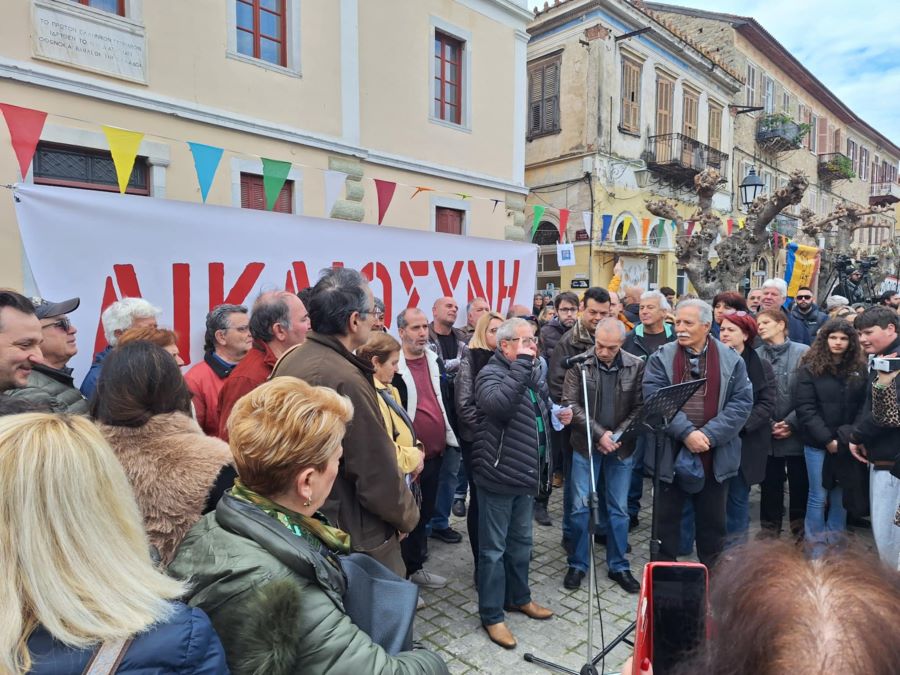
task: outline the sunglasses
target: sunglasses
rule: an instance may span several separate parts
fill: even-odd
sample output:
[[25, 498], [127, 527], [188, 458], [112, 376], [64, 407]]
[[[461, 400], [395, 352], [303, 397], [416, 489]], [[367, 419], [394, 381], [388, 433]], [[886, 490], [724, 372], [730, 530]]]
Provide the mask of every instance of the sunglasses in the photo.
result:
[[63, 318], [54, 322], [47, 324], [42, 325], [42, 329], [56, 327], [61, 329], [65, 332], [68, 333], [72, 326], [71, 322], [67, 318]]
[[795, 296], [797, 300], [811, 300], [813, 296], [811, 295], [799, 295]]

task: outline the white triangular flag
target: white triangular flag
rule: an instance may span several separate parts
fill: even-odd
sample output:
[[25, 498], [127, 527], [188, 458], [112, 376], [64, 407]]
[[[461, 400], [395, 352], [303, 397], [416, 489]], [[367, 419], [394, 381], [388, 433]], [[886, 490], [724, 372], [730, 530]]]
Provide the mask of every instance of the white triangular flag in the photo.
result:
[[593, 215], [591, 211], [585, 211], [581, 214], [583, 215], [583, 220], [584, 228], [588, 235], [591, 236], [592, 230], [592, 215]]

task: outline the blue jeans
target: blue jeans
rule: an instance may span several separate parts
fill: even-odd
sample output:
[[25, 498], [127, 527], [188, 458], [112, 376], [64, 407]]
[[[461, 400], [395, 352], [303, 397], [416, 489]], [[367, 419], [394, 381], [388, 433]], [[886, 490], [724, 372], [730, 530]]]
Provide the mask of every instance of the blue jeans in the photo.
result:
[[[622, 461], [614, 452], [606, 455], [594, 452], [594, 470], [598, 491], [601, 481], [605, 488], [605, 500], [600, 503], [606, 506], [607, 564], [609, 571], [616, 572], [631, 570], [626, 556], [629, 520], [627, 502], [633, 464], [632, 456]], [[588, 527], [589, 523], [590, 465], [588, 458], [575, 451], [573, 455], [571, 478], [572, 488], [572, 512], [571, 517], [574, 551], [567, 561], [570, 567], [586, 572], [589, 568], [590, 545]]]
[[643, 434], [637, 438], [635, 450], [632, 456], [633, 466], [628, 496], [628, 510], [629, 516], [637, 516], [640, 511], [640, 502], [643, 493], [644, 463], [645, 453], [652, 450], [654, 439], [653, 435]]
[[457, 483], [457, 476], [461, 462], [461, 453], [458, 447], [447, 446], [443, 455], [435, 506], [434, 513], [428, 527], [429, 535], [432, 530], [443, 530], [449, 528], [449, 519], [453, 498]]
[[534, 498], [530, 495], [508, 495], [492, 492], [479, 486], [478, 490], [479, 512], [479, 543], [478, 580], [479, 614], [483, 625], [487, 626], [505, 621], [504, 606], [524, 606], [532, 600], [528, 580], [532, 543], [532, 523]]
[[728, 537], [727, 545], [734, 545], [747, 542], [750, 519], [750, 507], [749, 503], [750, 489], [739, 470], [737, 475], [726, 481], [727, 492], [726, 511], [726, 532]]
[[[826, 450], [805, 445], [804, 452], [809, 482], [809, 489], [804, 527], [806, 541], [812, 545], [812, 556], [815, 558], [823, 555], [828, 545], [837, 543], [846, 527], [847, 513], [843, 505], [843, 494], [840, 486], [826, 490], [821, 481]], [[828, 512], [826, 520], [826, 503]]]
[[465, 500], [468, 492], [468, 476], [466, 471], [465, 462], [460, 462], [457, 478], [457, 483], [455, 489], [453, 498], [454, 500], [459, 499]]

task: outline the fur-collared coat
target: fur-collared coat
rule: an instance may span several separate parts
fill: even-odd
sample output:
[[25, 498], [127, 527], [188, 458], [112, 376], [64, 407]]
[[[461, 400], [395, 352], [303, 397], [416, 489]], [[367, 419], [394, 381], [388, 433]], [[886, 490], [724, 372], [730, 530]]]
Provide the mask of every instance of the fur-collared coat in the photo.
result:
[[206, 436], [195, 420], [180, 412], [155, 415], [141, 427], [97, 425], [116, 453], [132, 485], [150, 543], [157, 548], [164, 564], [170, 562], [179, 543], [207, 509], [211, 492], [221, 489], [220, 474], [232, 474], [233, 457], [228, 445], [220, 439]]

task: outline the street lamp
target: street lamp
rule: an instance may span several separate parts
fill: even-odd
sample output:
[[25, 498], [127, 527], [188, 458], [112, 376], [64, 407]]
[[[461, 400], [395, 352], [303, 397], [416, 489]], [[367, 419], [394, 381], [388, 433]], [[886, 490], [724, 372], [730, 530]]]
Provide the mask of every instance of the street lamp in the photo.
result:
[[764, 186], [764, 182], [756, 173], [755, 167], [751, 167], [749, 172], [740, 185], [740, 196], [742, 205], [748, 210], [761, 192]]

